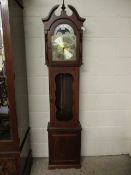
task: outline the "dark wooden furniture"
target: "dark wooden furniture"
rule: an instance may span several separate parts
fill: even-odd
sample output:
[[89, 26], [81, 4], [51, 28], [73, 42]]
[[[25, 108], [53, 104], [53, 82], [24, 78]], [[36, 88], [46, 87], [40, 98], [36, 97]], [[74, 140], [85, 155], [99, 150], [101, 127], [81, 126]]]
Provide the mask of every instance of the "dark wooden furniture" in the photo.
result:
[[31, 167], [31, 163], [32, 159], [30, 145], [29, 131], [30, 131], [28, 119], [28, 105], [26, 75], [26, 69], [25, 50], [24, 39], [23, 16], [23, 6], [19, 0], [0, 0], [0, 175], [25, 175], [29, 173]]
[[48, 125], [49, 154], [49, 169], [58, 168], [67, 168], [71, 167], [78, 168], [80, 167], [80, 162], [81, 140], [81, 126], [79, 120], [79, 74], [80, 67], [82, 63], [82, 39], [83, 33], [82, 29], [83, 23], [85, 19], [80, 17], [78, 13], [74, 7], [68, 4], [69, 9], [72, 11], [72, 15], [68, 16], [66, 12], [66, 8], [64, 2], [63, 3], [62, 8], [60, 16], [55, 16], [55, 11], [58, 9], [59, 5], [54, 6], [50, 13], [48, 17], [43, 19], [45, 35], [45, 47], [46, 63], [48, 67], [49, 71], [49, 84], [50, 106], [50, 121]]

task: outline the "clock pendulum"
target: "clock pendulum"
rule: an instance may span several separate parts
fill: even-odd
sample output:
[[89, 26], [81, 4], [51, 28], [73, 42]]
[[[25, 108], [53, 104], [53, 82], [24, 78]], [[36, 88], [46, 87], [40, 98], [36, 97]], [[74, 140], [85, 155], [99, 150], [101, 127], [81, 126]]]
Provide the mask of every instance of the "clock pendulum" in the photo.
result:
[[48, 67], [49, 73], [49, 85], [50, 117], [50, 121], [48, 124], [48, 130], [49, 152], [49, 169], [60, 168], [80, 168], [81, 164], [80, 160], [81, 144], [81, 125], [79, 121], [79, 87], [80, 67], [82, 64], [82, 47], [83, 31], [82, 29], [85, 19], [80, 17], [76, 9], [72, 6], [68, 4], [68, 8], [72, 11], [72, 15], [70, 16], [67, 15], [64, 0], [61, 9], [61, 14], [57, 17], [54, 12], [58, 9], [59, 5], [54, 6], [47, 17], [42, 20], [44, 24], [45, 40], [45, 60]]

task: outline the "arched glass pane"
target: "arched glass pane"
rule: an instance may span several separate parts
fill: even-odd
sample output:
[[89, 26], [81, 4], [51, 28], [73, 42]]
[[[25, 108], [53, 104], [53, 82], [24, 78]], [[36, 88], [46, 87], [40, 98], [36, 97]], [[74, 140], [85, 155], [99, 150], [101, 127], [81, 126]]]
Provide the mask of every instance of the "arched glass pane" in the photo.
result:
[[73, 92], [72, 88], [73, 82], [73, 78], [71, 74], [58, 74], [56, 77], [56, 116], [58, 120], [63, 121], [67, 121], [72, 119], [73, 115], [72, 107], [73, 105]]
[[73, 28], [70, 25], [66, 24], [61, 24], [57, 26], [54, 32], [54, 35], [52, 37], [52, 60], [55, 61], [71, 61], [76, 60], [76, 34], [75, 36]]
[[6, 82], [5, 65], [5, 55], [4, 51], [3, 36], [2, 22], [1, 13], [0, 14], [0, 140], [5, 140], [10, 139], [10, 132], [9, 111], [8, 101], [7, 88]]

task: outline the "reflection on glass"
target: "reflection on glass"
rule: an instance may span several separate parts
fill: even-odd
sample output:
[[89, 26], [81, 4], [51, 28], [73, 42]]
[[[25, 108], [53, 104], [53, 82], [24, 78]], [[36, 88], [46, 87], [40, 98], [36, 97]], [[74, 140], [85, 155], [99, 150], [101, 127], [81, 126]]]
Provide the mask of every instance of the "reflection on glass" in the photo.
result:
[[70, 25], [66, 24], [61, 24], [57, 26], [54, 32], [54, 35], [52, 37], [52, 60], [55, 61], [71, 61], [76, 60], [76, 36], [75, 36], [73, 28]]
[[56, 115], [57, 119], [61, 121], [67, 121], [72, 119], [73, 115], [72, 109], [73, 101], [73, 92], [72, 90], [73, 78], [71, 74], [59, 74], [57, 75], [55, 81], [56, 79], [56, 110], [57, 108]]
[[10, 138], [10, 134], [9, 119], [9, 110], [8, 105], [7, 88], [6, 83], [5, 66], [5, 57], [4, 53], [3, 38], [3, 34], [1, 18], [0, 16], [0, 140], [10, 139], [8, 138]]

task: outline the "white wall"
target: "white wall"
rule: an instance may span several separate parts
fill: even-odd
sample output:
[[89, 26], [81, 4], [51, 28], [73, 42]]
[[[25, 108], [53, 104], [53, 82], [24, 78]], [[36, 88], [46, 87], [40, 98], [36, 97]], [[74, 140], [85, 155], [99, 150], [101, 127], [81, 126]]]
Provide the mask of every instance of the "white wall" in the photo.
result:
[[[115, 155], [125, 153], [129, 153], [131, 149], [131, 129], [130, 130], [131, 122], [131, 0], [66, 0], [66, 2], [75, 6], [82, 17], [86, 17], [84, 39], [83, 60], [84, 65], [81, 69], [80, 105], [80, 119], [83, 127], [82, 136], [82, 155], [86, 156], [89, 155]], [[32, 137], [31, 137], [33, 153], [33, 156], [39, 157], [48, 156], [47, 122], [49, 121], [49, 111], [48, 88], [48, 75], [47, 68], [44, 64], [45, 62], [44, 39], [44, 29], [40, 18], [47, 16], [53, 5], [61, 3], [61, 0], [24, 0], [25, 9], [24, 10], [24, 14], [26, 41], [27, 68], [28, 76], [29, 101], [30, 121]]]

